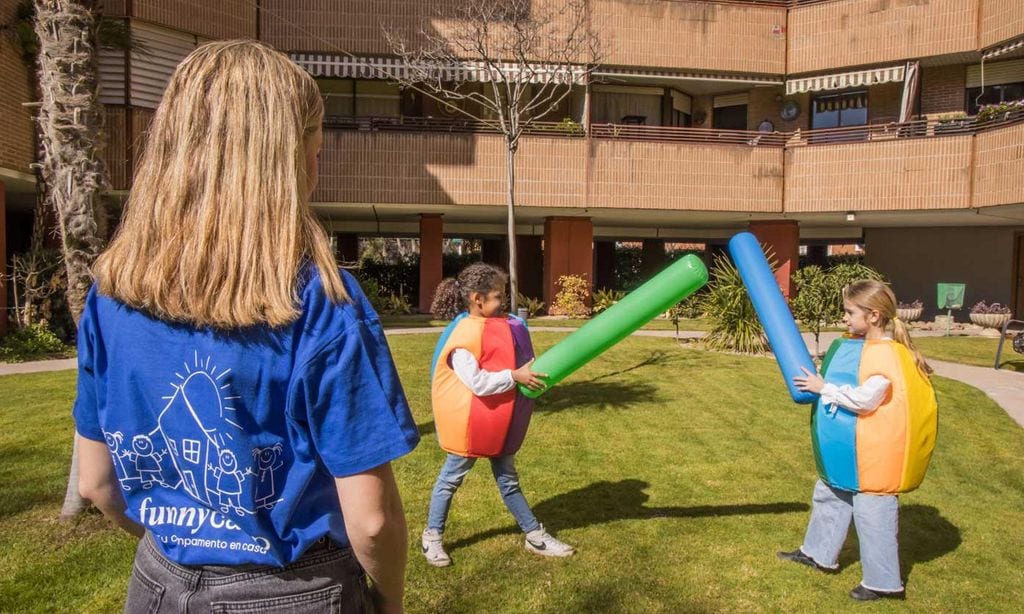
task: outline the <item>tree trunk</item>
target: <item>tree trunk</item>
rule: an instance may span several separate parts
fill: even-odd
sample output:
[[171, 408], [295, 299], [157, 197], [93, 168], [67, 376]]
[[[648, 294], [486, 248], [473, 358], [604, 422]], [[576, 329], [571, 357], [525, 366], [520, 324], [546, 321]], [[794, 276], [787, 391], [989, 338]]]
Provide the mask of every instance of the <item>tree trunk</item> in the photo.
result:
[[[65, 0], [37, 0], [35, 30], [39, 40], [39, 78], [41, 104], [37, 120], [39, 129], [42, 170], [59, 226], [68, 284], [67, 293], [68, 306], [77, 326], [92, 280], [90, 268], [101, 247], [99, 224], [101, 211], [100, 194], [107, 186], [106, 169], [100, 156], [103, 110], [97, 98], [97, 73], [95, 35], [95, 17], [88, 3]], [[62, 518], [72, 517], [85, 509], [85, 502], [78, 493], [77, 455], [73, 455]]]
[[517, 259], [517, 246], [515, 226], [515, 162], [516, 148], [512, 146], [507, 146], [507, 232], [508, 236], [510, 297], [510, 313], [515, 314], [518, 306], [518, 282]]

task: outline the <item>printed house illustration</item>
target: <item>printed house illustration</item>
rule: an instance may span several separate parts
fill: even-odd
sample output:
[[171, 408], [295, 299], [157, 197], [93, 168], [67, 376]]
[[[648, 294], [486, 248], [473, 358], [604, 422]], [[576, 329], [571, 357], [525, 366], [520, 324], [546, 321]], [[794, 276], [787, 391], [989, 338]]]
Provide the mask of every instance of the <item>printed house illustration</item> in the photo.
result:
[[180, 475], [185, 490], [194, 498], [207, 504], [217, 504], [217, 480], [213, 473], [218, 464], [218, 458], [225, 436], [221, 431], [225, 425], [221, 395], [216, 381], [206, 372], [198, 371], [190, 374], [177, 388], [175, 393], [158, 417], [158, 429], [162, 432], [175, 467]]

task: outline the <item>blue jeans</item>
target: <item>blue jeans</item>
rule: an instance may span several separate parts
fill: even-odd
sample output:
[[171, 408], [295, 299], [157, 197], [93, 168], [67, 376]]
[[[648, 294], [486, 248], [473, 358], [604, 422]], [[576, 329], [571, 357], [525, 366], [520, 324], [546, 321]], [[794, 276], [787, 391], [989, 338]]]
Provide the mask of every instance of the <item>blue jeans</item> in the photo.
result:
[[[438, 477], [433, 490], [428, 515], [428, 528], [443, 533], [452, 498], [477, 459], [464, 457], [449, 453]], [[532, 512], [521, 490], [514, 462], [514, 455], [490, 458], [491, 469], [504, 502], [523, 531], [528, 532], [538, 529], [541, 525]]]
[[898, 591], [903, 589], [898, 552], [898, 498], [894, 495], [875, 495], [863, 493], [854, 493], [835, 489], [818, 480], [814, 488], [812, 512], [801, 550], [821, 566], [831, 568], [838, 567], [838, 555], [847, 535], [851, 519], [854, 521], [859, 541], [863, 578], [862, 583], [866, 588], [883, 591]]

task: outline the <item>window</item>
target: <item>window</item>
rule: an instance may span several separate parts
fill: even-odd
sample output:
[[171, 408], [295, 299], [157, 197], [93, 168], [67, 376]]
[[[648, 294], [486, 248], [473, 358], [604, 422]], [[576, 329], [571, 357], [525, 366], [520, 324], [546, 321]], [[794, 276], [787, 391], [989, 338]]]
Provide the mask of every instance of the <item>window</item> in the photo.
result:
[[1024, 99], [1024, 81], [997, 85], [988, 85], [984, 89], [980, 87], [968, 88], [966, 92], [966, 107], [968, 115], [976, 115], [981, 106]]
[[868, 99], [866, 90], [819, 96], [815, 97], [812, 102], [812, 108], [811, 129], [817, 129], [866, 125], [868, 114]]
[[716, 107], [713, 111], [713, 128], [721, 129], [742, 130], [747, 130], [747, 104], [730, 106]]
[[184, 439], [182, 442], [183, 456], [186, 461], [195, 464], [199, 463], [200, 449], [200, 443], [198, 440], [188, 439]]

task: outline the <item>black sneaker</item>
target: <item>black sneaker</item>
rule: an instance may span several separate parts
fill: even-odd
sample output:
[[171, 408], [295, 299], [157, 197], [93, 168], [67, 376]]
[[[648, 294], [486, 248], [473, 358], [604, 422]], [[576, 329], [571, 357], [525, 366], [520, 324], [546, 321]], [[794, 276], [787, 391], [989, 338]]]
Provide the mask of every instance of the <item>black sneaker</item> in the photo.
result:
[[878, 591], [867, 588], [860, 584], [850, 591], [850, 597], [859, 601], [870, 601], [882, 599], [886, 599], [905, 600], [905, 590], [893, 591]]
[[783, 551], [777, 552], [777, 558], [791, 561], [808, 566], [824, 573], [835, 573], [839, 570], [821, 566], [799, 549], [796, 550], [787, 552]]

